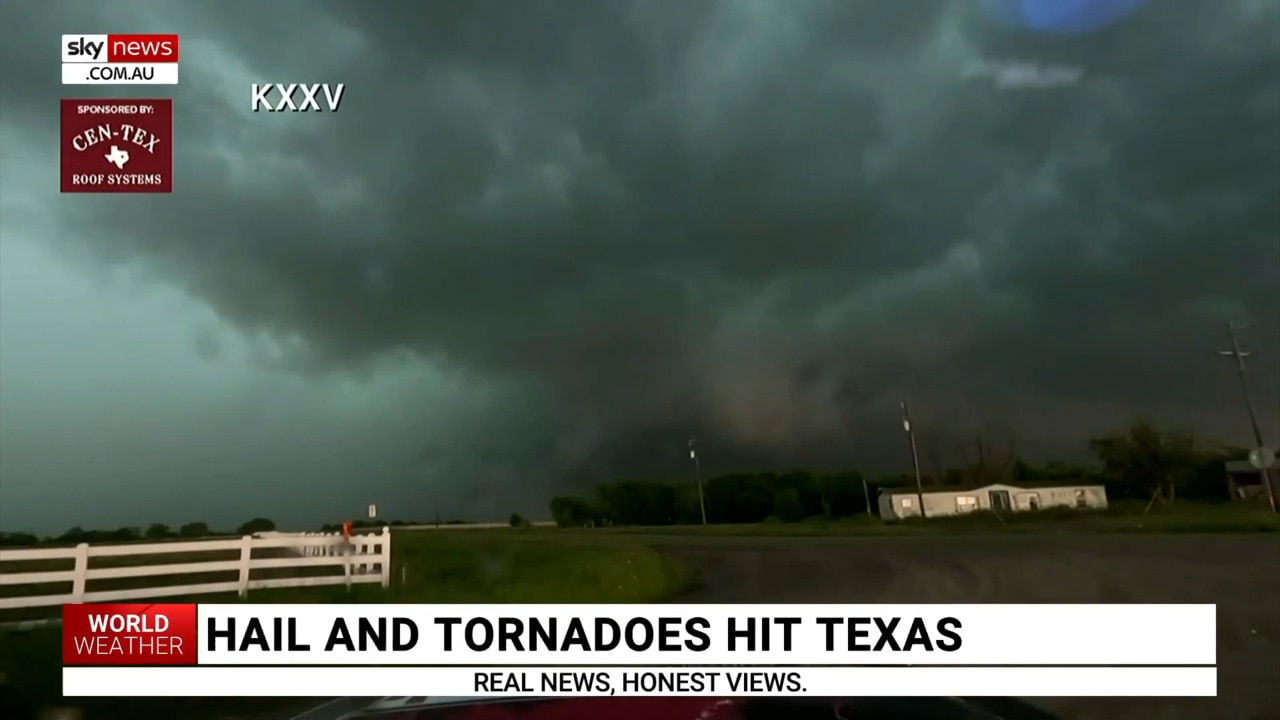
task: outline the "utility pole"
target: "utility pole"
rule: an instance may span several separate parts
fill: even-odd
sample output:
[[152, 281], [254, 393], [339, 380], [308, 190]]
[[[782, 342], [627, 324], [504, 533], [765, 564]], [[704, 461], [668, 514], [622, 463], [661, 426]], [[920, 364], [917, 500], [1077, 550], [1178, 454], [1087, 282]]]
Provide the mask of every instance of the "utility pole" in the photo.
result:
[[695, 471], [695, 478], [697, 486], [699, 498], [702, 524], [707, 525], [707, 518], [705, 504], [705, 500], [700, 469], [700, 464], [695, 447], [696, 441], [693, 437], [688, 442], [690, 457], [693, 463]]
[[921, 475], [916, 442], [909, 407], [905, 400], [900, 403], [902, 414], [902, 425], [909, 439], [919, 507], [920, 517], [925, 518], [925, 507]]
[[[1255, 449], [1260, 459], [1264, 453], [1265, 444], [1256, 413], [1247, 379], [1245, 361], [1252, 353], [1241, 350], [1238, 335], [1240, 331], [1249, 329], [1252, 325], [1238, 327], [1228, 321], [1226, 332], [1232, 349], [1218, 352], [1221, 355], [1228, 356], [1234, 359], [1256, 445]], [[1275, 493], [1271, 480], [1270, 470], [1264, 462], [1260, 462], [1259, 468], [1272, 512], [1277, 512]]]

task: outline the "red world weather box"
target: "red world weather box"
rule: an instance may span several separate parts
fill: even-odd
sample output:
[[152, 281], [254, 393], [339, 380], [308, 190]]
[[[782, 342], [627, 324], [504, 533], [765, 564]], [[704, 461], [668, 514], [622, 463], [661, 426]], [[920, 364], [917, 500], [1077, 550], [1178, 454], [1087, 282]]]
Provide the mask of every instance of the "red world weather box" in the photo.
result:
[[62, 99], [61, 104], [60, 159], [61, 193], [171, 193], [173, 189], [173, 130], [172, 99]]
[[99, 604], [63, 605], [63, 666], [90, 665], [195, 665], [197, 658], [197, 613], [195, 604]]

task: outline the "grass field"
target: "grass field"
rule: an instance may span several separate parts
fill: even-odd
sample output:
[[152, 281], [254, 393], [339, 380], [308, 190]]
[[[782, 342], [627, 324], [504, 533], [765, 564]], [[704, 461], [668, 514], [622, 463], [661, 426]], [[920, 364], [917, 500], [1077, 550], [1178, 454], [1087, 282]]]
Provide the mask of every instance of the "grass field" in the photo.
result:
[[1082, 511], [1071, 509], [1053, 509], [1036, 512], [1001, 513], [981, 512], [964, 515], [886, 522], [867, 514], [831, 521], [814, 518], [798, 523], [722, 524], [702, 526], [665, 526], [580, 529], [560, 532], [654, 535], [784, 536], [817, 536], [834, 535], [867, 536], [1026, 533], [1061, 532], [1100, 533], [1261, 533], [1280, 532], [1280, 516], [1264, 505], [1233, 503], [1214, 504], [1182, 503], [1154, 507], [1146, 513], [1144, 503], [1120, 502], [1103, 511]]
[[[642, 544], [585, 542], [575, 534], [536, 530], [400, 533], [393, 536], [393, 581], [389, 591], [374, 585], [354, 586], [350, 591], [340, 586], [250, 592], [247, 602], [259, 603], [401, 602], [406, 603], [647, 603], [661, 600], [681, 590], [688, 579], [680, 566]], [[0, 634], [0, 671], [5, 681], [0, 688], [0, 716], [30, 717], [32, 708], [74, 704], [61, 701], [61, 628], [53, 626]], [[289, 706], [297, 700], [166, 700], [126, 701], [107, 699], [82, 702], [89, 719], [170, 717], [185, 720], [204, 720]], [[234, 595], [173, 598], [174, 602], [238, 602]], [[181, 584], [189, 578], [152, 578], [153, 584]]]
[[[557, 530], [550, 528], [443, 531], [397, 531], [393, 537], [392, 585], [387, 591], [375, 585], [252, 591], [247, 601], [256, 603], [402, 602], [407, 603], [649, 603], [669, 598], [689, 586], [689, 570], [645, 544], [643, 535], [734, 536], [903, 536], [1052, 533], [1267, 533], [1280, 531], [1280, 518], [1264, 506], [1177, 504], [1143, 513], [1143, 505], [1120, 504], [1102, 512], [1054, 511], [997, 515], [985, 513], [956, 517], [888, 523], [867, 516], [830, 522]], [[60, 700], [60, 627], [0, 634], [0, 716], [29, 717], [33, 707], [71, 704]], [[83, 702], [87, 720], [153, 717], [211, 720], [243, 716], [293, 705], [294, 700], [92, 700]], [[225, 581], [228, 577], [128, 579], [131, 583], [176, 584]], [[172, 601], [237, 602], [235, 595], [168, 599]], [[102, 558], [114, 562], [139, 562], [136, 558]], [[44, 593], [59, 592], [57, 587], [39, 589]], [[169, 555], [163, 562], [178, 562], [179, 558]], [[6, 565], [0, 572], [20, 570]], [[20, 618], [0, 616], [0, 622]], [[57, 614], [56, 607], [40, 612]]]

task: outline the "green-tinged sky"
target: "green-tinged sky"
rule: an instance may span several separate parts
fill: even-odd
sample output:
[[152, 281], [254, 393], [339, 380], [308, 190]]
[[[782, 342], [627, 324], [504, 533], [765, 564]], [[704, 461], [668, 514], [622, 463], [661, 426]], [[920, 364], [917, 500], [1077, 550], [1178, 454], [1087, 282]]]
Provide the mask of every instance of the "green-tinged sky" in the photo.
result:
[[[541, 515], [549, 495], [601, 477], [687, 473], [686, 438], [698, 435], [708, 471], [797, 466], [898, 471], [909, 461], [895, 414], [899, 397], [913, 399], [924, 444], [945, 455], [977, 427], [1014, 436], [1032, 458], [1079, 456], [1086, 435], [1145, 416], [1246, 445], [1251, 437], [1218, 330], [1225, 321], [1250, 322], [1258, 406], [1273, 437], [1280, 408], [1280, 4], [1258, 0], [1168, 0], [1094, 36], [1052, 39], [988, 25], [962, 0], [799, 2], [795, 0], [139, 1], [92, 2], [0, 0], [0, 528], [38, 530], [200, 520], [226, 525], [260, 514], [291, 524], [338, 520], [377, 501], [387, 516], [502, 518], [514, 510]], [[58, 97], [165, 97], [175, 98], [175, 191], [171, 196], [58, 194]], [[179, 86], [61, 87], [56, 46], [62, 33], [175, 32], [182, 38]], [[337, 114], [250, 113], [250, 83], [346, 83]], [[1001, 89], [985, 69], [1016, 62], [1083, 70], [1074, 85]]]

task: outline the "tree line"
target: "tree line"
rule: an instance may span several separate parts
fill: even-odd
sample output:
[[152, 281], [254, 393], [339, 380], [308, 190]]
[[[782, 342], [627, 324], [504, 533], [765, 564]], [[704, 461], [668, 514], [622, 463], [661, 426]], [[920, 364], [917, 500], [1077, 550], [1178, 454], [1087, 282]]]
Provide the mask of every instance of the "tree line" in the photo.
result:
[[[467, 524], [471, 521], [455, 519], [426, 522], [414, 520], [401, 520], [362, 519], [350, 521], [352, 530], [361, 530], [380, 529], [384, 527], [421, 526], [434, 525], [456, 525]], [[342, 523], [329, 523], [321, 526], [321, 532], [337, 532], [342, 530]]]
[[[704, 503], [707, 523], [799, 522], [807, 518], [835, 519], [878, 512], [878, 494], [882, 489], [915, 488], [914, 475], [902, 474], [871, 477], [855, 470], [825, 474], [793, 469], [786, 472], [732, 473], [704, 480], [702, 501], [694, 478], [621, 480], [598, 485], [588, 496], [557, 496], [549, 503], [552, 516], [561, 527], [613, 525], [672, 525], [701, 523]], [[962, 462], [950, 467], [934, 467], [922, 472], [924, 488], [975, 487], [1004, 482], [1016, 485], [1103, 484], [1111, 500], [1189, 500], [1216, 502], [1229, 500], [1225, 462], [1245, 458], [1248, 450], [1207, 442], [1188, 432], [1160, 428], [1148, 423], [1136, 423], [1126, 429], [1092, 438], [1087, 442], [1094, 461], [1088, 464], [1053, 462], [1037, 465], [1018, 458], [1013, 444], [978, 436], [961, 449]]]
[[155, 541], [250, 535], [259, 532], [269, 532], [277, 527], [271, 519], [258, 517], [241, 524], [234, 530], [213, 530], [208, 523], [198, 521], [185, 524], [175, 529], [163, 523], [154, 523], [146, 527], [124, 527], [107, 530], [95, 530], [73, 527], [57, 536], [41, 536], [26, 532], [0, 532], [0, 547], [26, 547], [40, 545], [66, 545], [133, 542], [143, 540]]
[[[1193, 433], [1161, 428], [1148, 423], [1137, 423], [1124, 430], [1095, 437], [1087, 442], [1094, 461], [1086, 465], [1054, 462], [1037, 465], [1019, 459], [1013, 443], [982, 434], [960, 445], [961, 462], [946, 468], [926, 456], [922, 481], [927, 488], [977, 486], [1001, 482], [1016, 484], [1103, 484], [1111, 500], [1185, 499], [1208, 502], [1229, 500], [1224, 462], [1247, 458], [1247, 449], [1206, 442]], [[914, 476], [904, 473], [871, 477], [855, 470], [823, 474], [794, 469], [786, 472], [742, 472], [713, 477], [702, 483], [708, 523], [797, 522], [806, 518], [835, 519], [876, 512], [879, 490], [914, 487]], [[590, 525], [656, 525], [701, 524], [701, 504], [693, 477], [674, 479], [629, 479], [601, 484], [588, 496], [558, 496], [549, 503], [553, 520], [563, 528]], [[0, 532], [0, 548], [236, 536], [275, 530], [275, 522], [259, 516], [225, 532], [213, 529], [205, 522], [190, 522], [175, 529], [162, 523], [104, 531], [73, 527], [58, 536], [41, 537], [27, 532]], [[455, 519], [431, 523], [408, 520], [361, 519], [353, 521], [353, 529], [409, 525], [466, 523]], [[514, 527], [528, 524], [524, 518], [514, 514], [510, 521]], [[325, 524], [321, 531], [337, 532], [341, 524]]]
[[[57, 536], [41, 536], [27, 532], [0, 532], [0, 547], [28, 547], [44, 545], [66, 545], [133, 542], [145, 540], [156, 541], [218, 537], [237, 537], [275, 530], [277, 526], [271, 519], [258, 517], [241, 524], [233, 530], [220, 530], [211, 528], [206, 522], [190, 522], [175, 529], [163, 523], [154, 523], [146, 527], [127, 527], [105, 530], [88, 530], [75, 526]], [[400, 526], [428, 524], [416, 521], [402, 520], [385, 521], [373, 519], [352, 521], [352, 529], [361, 530], [386, 526]], [[320, 528], [320, 532], [339, 532], [342, 524], [325, 524]], [[438, 523], [443, 525], [464, 524], [464, 520], [449, 520]]]

